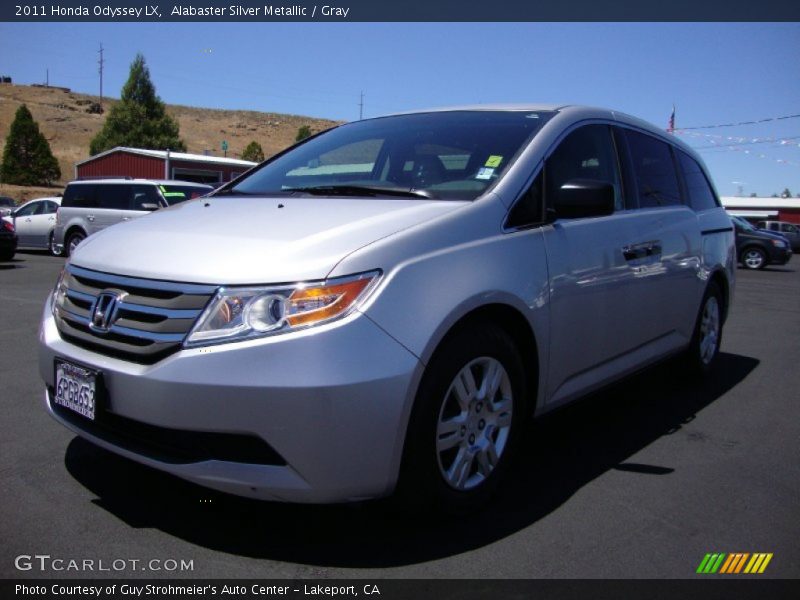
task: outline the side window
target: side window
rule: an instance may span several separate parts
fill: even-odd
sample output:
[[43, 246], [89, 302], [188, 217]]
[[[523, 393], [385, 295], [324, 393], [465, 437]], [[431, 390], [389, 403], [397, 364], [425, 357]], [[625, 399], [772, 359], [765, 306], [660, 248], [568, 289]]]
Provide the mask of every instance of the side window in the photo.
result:
[[680, 190], [672, 154], [668, 144], [648, 135], [626, 129], [625, 134], [628, 144], [638, 189], [638, 200], [640, 208], [664, 206], [681, 204]]
[[98, 194], [99, 204], [98, 208], [120, 210], [129, 210], [131, 205], [131, 190], [132, 186], [128, 185], [102, 184], [104, 185], [98, 185]]
[[511, 228], [517, 228], [539, 223], [543, 222], [543, 169], [534, 180], [531, 186], [512, 208], [506, 222], [506, 227]]
[[781, 225], [781, 229], [783, 232], [792, 233], [798, 233], [798, 228], [794, 225], [787, 223], [782, 223]]
[[132, 190], [133, 197], [132, 204], [132, 209], [139, 211], [148, 210], [142, 205], [149, 204], [153, 204], [157, 206], [163, 205], [161, 199], [154, 185], [133, 185]]
[[36, 202], [28, 205], [21, 209], [16, 212], [16, 217], [26, 217], [38, 214], [41, 214], [42, 204], [41, 202]]
[[572, 132], [563, 140], [547, 160], [545, 166], [545, 196], [549, 207], [558, 211], [558, 198], [560, 188], [569, 181], [577, 179], [599, 181], [612, 184], [615, 191], [615, 206], [618, 210], [623, 208], [620, 179], [616, 154], [609, 126], [603, 125], [587, 125]]
[[59, 206], [56, 202], [50, 201], [48, 201], [44, 204], [46, 204], [45, 209], [45, 214], [52, 214], [56, 213], [59, 207]]
[[714, 192], [704, 174], [701, 168], [695, 160], [680, 150], [677, 154], [684, 178], [688, 195], [689, 204], [693, 210], [698, 211], [714, 208], [719, 206]]
[[84, 184], [82, 185], [70, 185], [66, 188], [62, 202], [62, 207], [87, 208], [98, 208], [97, 193], [97, 186]]

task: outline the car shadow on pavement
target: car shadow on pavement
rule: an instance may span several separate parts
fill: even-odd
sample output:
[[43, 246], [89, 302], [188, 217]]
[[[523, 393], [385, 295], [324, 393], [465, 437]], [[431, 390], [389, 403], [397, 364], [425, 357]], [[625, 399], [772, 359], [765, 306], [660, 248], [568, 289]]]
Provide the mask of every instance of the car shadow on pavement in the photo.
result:
[[75, 479], [98, 497], [93, 502], [135, 528], [153, 528], [197, 545], [230, 554], [324, 567], [370, 568], [407, 565], [451, 556], [488, 545], [532, 525], [566, 502], [585, 485], [609, 470], [616, 469], [656, 476], [667, 476], [674, 470], [668, 466], [644, 465], [626, 460], [661, 437], [676, 433], [706, 407], [720, 398], [757, 368], [759, 360], [722, 352], [713, 375], [698, 384], [688, 381], [677, 360], [665, 362], [529, 425], [518, 460], [509, 471], [507, 481], [487, 508], [468, 517], [469, 527], [464, 527], [464, 518], [434, 518], [402, 513], [386, 501], [334, 506], [311, 506], [258, 502], [211, 491], [116, 456], [76, 437], [68, 446], [65, 459], [66, 468]]
[[20, 268], [26, 268], [25, 260], [18, 258], [12, 258], [10, 261], [0, 262], [0, 270], [10, 270]]

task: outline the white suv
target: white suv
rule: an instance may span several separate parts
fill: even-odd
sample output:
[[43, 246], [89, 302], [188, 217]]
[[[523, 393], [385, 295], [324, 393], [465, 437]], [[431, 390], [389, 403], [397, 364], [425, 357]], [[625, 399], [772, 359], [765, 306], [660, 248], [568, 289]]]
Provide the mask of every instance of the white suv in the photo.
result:
[[109, 226], [141, 216], [158, 209], [189, 199], [204, 195], [213, 189], [211, 186], [181, 181], [114, 178], [76, 180], [68, 184], [59, 209], [51, 247], [54, 253], [70, 256], [77, 245], [88, 236]]
[[543, 414], [666, 357], [683, 353], [687, 370], [706, 373], [714, 363], [732, 296], [736, 258], [733, 229], [699, 157], [682, 142], [648, 124], [615, 111], [571, 106], [477, 107], [405, 114], [348, 123], [312, 138], [267, 161], [214, 194], [102, 232], [76, 248], [44, 310], [39, 353], [47, 407], [54, 418], [96, 444], [140, 462], [206, 486], [249, 497], [296, 502], [341, 502], [388, 495], [395, 491], [424, 504], [465, 510], [487, 499], [501, 479], [528, 417]]

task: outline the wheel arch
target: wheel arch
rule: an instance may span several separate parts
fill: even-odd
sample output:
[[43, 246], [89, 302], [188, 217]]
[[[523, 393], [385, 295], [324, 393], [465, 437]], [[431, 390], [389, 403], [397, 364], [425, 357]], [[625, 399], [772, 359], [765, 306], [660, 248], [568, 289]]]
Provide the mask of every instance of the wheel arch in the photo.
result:
[[527, 410], [532, 416], [535, 412], [539, 386], [541, 365], [539, 360], [540, 354], [536, 336], [531, 325], [519, 309], [506, 303], [495, 302], [478, 306], [473, 308], [456, 319], [438, 339], [432, 349], [426, 353], [426, 366], [432, 360], [436, 353], [452, 335], [464, 329], [468, 329], [478, 323], [489, 323], [497, 326], [510, 336], [520, 355], [526, 380], [527, 400]]
[[722, 293], [722, 305], [723, 322], [727, 321], [731, 300], [731, 288], [730, 283], [723, 269], [719, 268], [712, 272], [709, 278], [709, 282], [715, 283]]

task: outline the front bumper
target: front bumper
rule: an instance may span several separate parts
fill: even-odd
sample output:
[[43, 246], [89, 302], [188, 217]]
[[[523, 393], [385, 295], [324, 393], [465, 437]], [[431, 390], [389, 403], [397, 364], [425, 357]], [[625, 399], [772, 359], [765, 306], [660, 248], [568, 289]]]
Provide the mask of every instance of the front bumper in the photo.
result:
[[777, 265], [784, 265], [788, 263], [792, 257], [793, 253], [791, 247], [787, 247], [786, 249], [775, 249], [770, 257], [770, 263]]
[[286, 335], [180, 351], [152, 365], [135, 364], [89, 351], [64, 341], [59, 334], [47, 300], [40, 332], [39, 367], [48, 390], [54, 385], [54, 360], [59, 357], [100, 371], [106, 393], [106, 409], [119, 421], [140, 423], [145, 431], [200, 432], [261, 438], [284, 460], [286, 464], [259, 464], [213, 459], [176, 463], [139, 451], [139, 446], [96, 435], [82, 418], [66, 418], [50, 404], [48, 391], [47, 409], [56, 420], [98, 445], [129, 458], [196, 483], [233, 494], [271, 500], [313, 503], [350, 501], [390, 494], [396, 482], [408, 416], [421, 369], [420, 361], [360, 312], [328, 325]]

